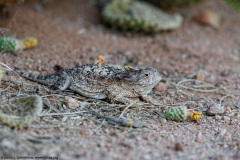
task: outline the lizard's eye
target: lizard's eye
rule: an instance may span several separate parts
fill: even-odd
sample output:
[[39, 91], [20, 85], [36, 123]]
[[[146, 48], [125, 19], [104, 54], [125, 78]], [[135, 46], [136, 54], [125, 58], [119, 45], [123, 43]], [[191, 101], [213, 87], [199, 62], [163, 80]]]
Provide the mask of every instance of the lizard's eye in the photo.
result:
[[146, 72], [145, 76], [148, 77], [148, 74]]

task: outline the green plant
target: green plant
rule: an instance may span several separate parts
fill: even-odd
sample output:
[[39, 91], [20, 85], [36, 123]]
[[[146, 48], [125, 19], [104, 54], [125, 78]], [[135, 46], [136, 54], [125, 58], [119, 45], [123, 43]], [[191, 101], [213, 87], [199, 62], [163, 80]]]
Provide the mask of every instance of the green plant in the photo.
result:
[[38, 117], [42, 110], [43, 102], [42, 104], [42, 99], [40, 96], [36, 95], [27, 95], [22, 97], [11, 99], [10, 102], [1, 104], [0, 117], [0, 122], [3, 124], [13, 127], [20, 127], [27, 126]]
[[201, 112], [197, 112], [191, 109], [187, 109], [187, 107], [185, 106], [176, 106], [178, 107], [173, 107], [168, 109], [164, 114], [167, 119], [175, 121], [184, 121], [188, 119], [188, 118], [193, 121], [197, 121], [198, 119], [202, 118], [202, 116]]
[[240, 0], [223, 0], [227, 5], [240, 12]]
[[15, 38], [7, 37], [3, 37], [5, 38], [0, 38], [0, 51], [11, 52], [15, 52], [26, 49], [36, 46], [38, 42], [36, 38], [32, 37], [27, 37], [22, 40], [19, 40]]
[[[157, 5], [162, 8], [167, 8], [177, 6], [182, 7], [187, 6], [198, 3], [202, 1], [206, 1], [204, 0], [144, 0], [146, 1], [154, 4]], [[240, 0], [223, 0], [227, 5], [234, 9], [238, 11], [240, 11]]]
[[172, 16], [168, 15], [159, 9], [147, 3], [130, 0], [113, 0], [113, 1], [109, 3], [103, 8], [102, 15], [105, 21], [113, 26], [120, 28], [124, 30], [129, 30], [140, 31], [149, 33], [156, 32], [162, 30], [166, 30], [175, 29], [181, 26], [182, 22], [182, 18], [180, 15], [176, 14]]
[[186, 106], [180, 106], [178, 107], [173, 107], [168, 109], [164, 114], [167, 119], [175, 121], [183, 121], [187, 119], [188, 117], [188, 111]]
[[14, 38], [1, 38], [0, 41], [0, 50], [2, 51], [11, 52], [15, 52], [21, 49], [21, 45], [19, 41], [20, 40], [18, 40]]

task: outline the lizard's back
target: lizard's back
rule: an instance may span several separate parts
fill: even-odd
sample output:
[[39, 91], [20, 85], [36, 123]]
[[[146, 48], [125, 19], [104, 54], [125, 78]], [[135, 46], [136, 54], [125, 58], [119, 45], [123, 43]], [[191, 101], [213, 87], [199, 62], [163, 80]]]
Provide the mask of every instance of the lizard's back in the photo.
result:
[[68, 88], [81, 94], [85, 96], [99, 99], [103, 99], [107, 97], [105, 93], [104, 92], [107, 86], [111, 84], [117, 83], [121, 83], [121, 80], [120, 75], [124, 74], [127, 71], [111, 66], [102, 64], [104, 65], [99, 66], [98, 64], [86, 64], [84, 65], [75, 67], [70, 69], [66, 69], [56, 73], [45, 75], [33, 74], [24, 72], [20, 72], [20, 75], [28, 79], [45, 85], [53, 89], [64, 90], [68, 89]]

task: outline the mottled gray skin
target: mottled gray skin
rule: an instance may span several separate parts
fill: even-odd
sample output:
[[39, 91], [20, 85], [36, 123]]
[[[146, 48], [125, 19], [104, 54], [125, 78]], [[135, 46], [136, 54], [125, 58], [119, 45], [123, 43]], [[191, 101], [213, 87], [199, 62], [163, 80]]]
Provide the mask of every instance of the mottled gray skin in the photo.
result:
[[153, 88], [161, 79], [160, 75], [156, 69], [151, 67], [147, 67], [146, 69], [134, 70], [135, 69], [127, 70], [121, 69], [113, 67], [114, 66], [104, 65], [99, 66], [98, 64], [87, 64], [82, 66], [71, 68], [73, 69], [67, 69], [53, 74], [45, 75], [37, 75], [26, 73], [20, 73], [20, 75], [28, 79], [45, 85], [53, 89], [62, 90], [69, 89], [75, 91], [80, 94], [87, 97], [98, 99], [102, 99], [109, 98], [113, 102], [120, 102], [125, 104], [129, 104], [133, 102], [133, 100], [140, 97], [144, 100], [151, 102], [151, 98], [147, 96]]

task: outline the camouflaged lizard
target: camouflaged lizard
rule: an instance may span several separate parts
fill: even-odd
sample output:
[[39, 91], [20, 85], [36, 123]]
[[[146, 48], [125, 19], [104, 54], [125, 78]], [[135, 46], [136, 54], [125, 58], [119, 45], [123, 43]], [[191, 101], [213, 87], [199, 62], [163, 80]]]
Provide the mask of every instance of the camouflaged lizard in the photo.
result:
[[152, 99], [148, 95], [161, 79], [161, 78], [158, 72], [155, 68], [149, 67], [142, 69], [137, 70], [135, 69], [126, 70], [118, 68], [108, 65], [104, 64], [100, 66], [97, 64], [86, 64], [86, 65], [75, 67], [71, 69], [66, 69], [56, 73], [47, 75], [31, 74], [32, 73], [21, 72], [20, 75], [28, 79], [47, 86], [52, 89], [63, 90], [69, 89], [78, 93], [84, 96], [97, 99], [102, 99], [109, 98], [113, 102], [120, 102], [125, 104], [129, 104], [133, 102], [138, 98], [140, 98], [148, 102], [152, 102]]

